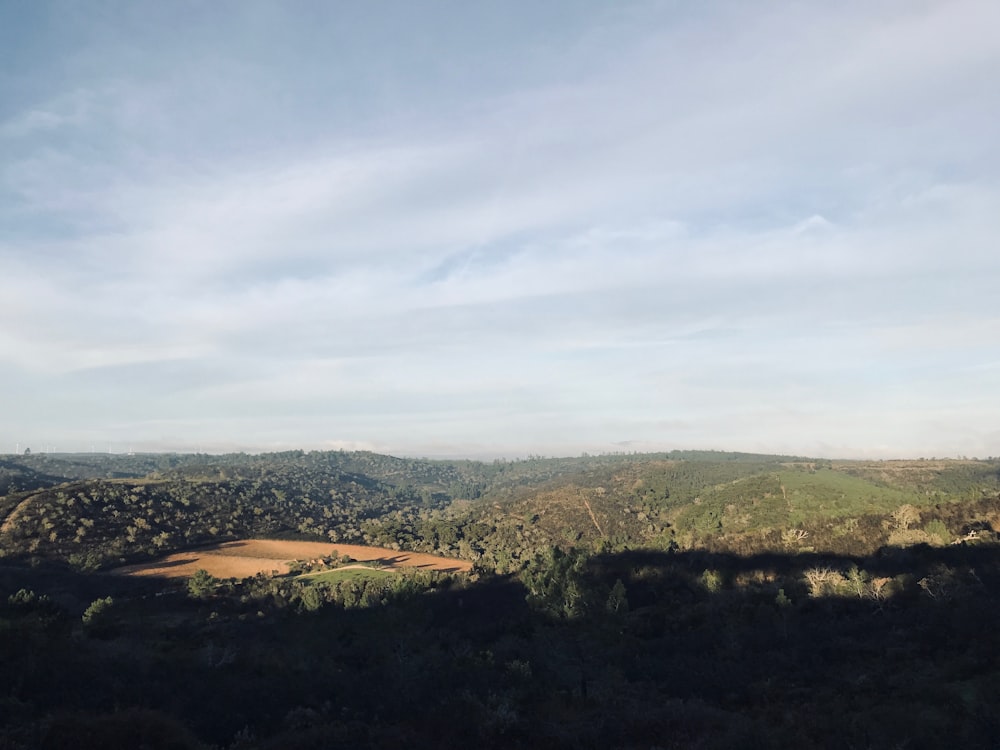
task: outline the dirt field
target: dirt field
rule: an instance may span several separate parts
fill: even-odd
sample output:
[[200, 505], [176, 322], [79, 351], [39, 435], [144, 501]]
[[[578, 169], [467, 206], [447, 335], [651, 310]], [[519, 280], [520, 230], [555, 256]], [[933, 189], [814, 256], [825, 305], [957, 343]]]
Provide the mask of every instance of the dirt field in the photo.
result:
[[219, 578], [246, 578], [262, 572], [266, 574], [289, 572], [289, 563], [296, 560], [307, 560], [334, 555], [339, 556], [347, 555], [358, 561], [380, 561], [386, 569], [419, 568], [447, 571], [468, 571], [472, 566], [471, 562], [423, 553], [399, 552], [384, 548], [335, 543], [251, 539], [226, 543], [172, 554], [151, 562], [119, 568], [110, 572], [119, 575], [169, 577], [189, 577], [200, 568]]

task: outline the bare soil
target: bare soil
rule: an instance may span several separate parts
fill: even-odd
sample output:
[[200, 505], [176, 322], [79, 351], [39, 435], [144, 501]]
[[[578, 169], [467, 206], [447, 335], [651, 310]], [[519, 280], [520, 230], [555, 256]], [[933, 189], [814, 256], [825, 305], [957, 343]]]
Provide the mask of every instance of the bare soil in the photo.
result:
[[174, 553], [150, 562], [118, 568], [110, 572], [117, 575], [165, 577], [169, 578], [188, 577], [201, 568], [217, 578], [245, 578], [259, 574], [287, 574], [290, 570], [289, 564], [294, 561], [347, 555], [359, 562], [377, 561], [386, 569], [415, 568], [454, 572], [471, 570], [472, 562], [417, 552], [396, 551], [385, 548], [335, 543], [250, 539], [230, 542]]

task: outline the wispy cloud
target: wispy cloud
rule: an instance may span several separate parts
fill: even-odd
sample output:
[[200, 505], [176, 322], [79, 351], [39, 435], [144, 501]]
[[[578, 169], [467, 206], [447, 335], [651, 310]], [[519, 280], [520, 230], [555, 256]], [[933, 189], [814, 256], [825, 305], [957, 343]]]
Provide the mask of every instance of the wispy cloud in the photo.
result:
[[1000, 226], [1000, 167], [993, 141], [1000, 100], [991, 84], [1000, 68], [995, 3], [962, 0], [906, 5], [679, 7], [641, 2], [611, 11], [572, 6], [521, 27], [474, 8], [461, 11], [462, 34], [398, 8], [398, 18], [328, 7], [302, 16], [264, 5], [201, 10], [204, 35], [163, 9], [88, 20], [92, 40], [71, 46], [62, 78], [31, 60], [58, 50], [28, 45], [17, 76], [0, 81], [10, 94], [0, 130], [0, 384], [24, 394], [5, 414], [12, 441], [44, 434], [131, 440], [167, 447], [170, 440], [242, 447], [360, 445], [411, 453], [511, 453], [698, 446], [860, 455], [998, 453], [988, 365], [998, 359], [993, 291], [1000, 276], [994, 239]]

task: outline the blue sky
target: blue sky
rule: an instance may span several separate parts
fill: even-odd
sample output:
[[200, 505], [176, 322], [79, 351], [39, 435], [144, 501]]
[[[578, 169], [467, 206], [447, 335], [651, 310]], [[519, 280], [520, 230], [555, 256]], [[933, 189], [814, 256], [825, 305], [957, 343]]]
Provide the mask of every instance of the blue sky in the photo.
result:
[[0, 3], [0, 394], [0, 450], [241, 450], [364, 448], [407, 455], [480, 456], [707, 448], [848, 457], [1000, 456], [1000, 147], [1000, 4], [987, 0], [809, 3], [250, 2]]

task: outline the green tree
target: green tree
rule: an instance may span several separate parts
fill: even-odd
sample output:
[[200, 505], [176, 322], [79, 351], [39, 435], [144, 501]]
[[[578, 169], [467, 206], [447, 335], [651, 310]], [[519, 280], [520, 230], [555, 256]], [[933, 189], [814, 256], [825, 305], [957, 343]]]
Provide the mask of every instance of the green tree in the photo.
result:
[[552, 548], [531, 560], [521, 574], [521, 579], [528, 590], [528, 602], [538, 608], [560, 617], [571, 619], [587, 613], [593, 603], [594, 592], [583, 574], [586, 564], [586, 555], [581, 550], [573, 549], [566, 553], [557, 548]]
[[626, 588], [619, 577], [613, 586], [606, 602], [606, 607], [609, 612], [614, 615], [622, 615], [627, 614], [629, 607]]
[[195, 599], [203, 600], [212, 596], [217, 588], [219, 581], [204, 569], [198, 569], [187, 582], [187, 589], [189, 596]]
[[314, 612], [320, 609], [324, 603], [324, 599], [321, 591], [316, 586], [306, 586], [302, 591], [300, 595], [300, 599], [302, 607], [305, 611]]
[[82, 614], [82, 621], [84, 628], [88, 633], [99, 637], [110, 635], [112, 630], [112, 610], [114, 602], [112, 596], [95, 599]]

